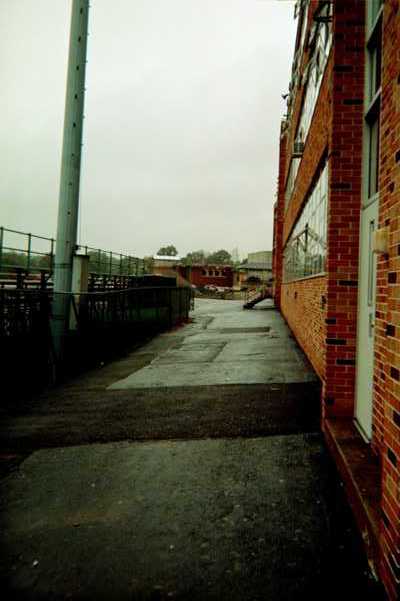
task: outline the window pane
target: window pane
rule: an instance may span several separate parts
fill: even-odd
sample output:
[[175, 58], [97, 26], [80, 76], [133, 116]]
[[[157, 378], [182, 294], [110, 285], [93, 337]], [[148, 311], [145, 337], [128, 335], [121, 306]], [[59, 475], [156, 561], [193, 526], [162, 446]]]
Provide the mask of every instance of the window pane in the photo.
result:
[[369, 62], [369, 101], [371, 102], [381, 85], [382, 50], [382, 28], [380, 23], [368, 44]]
[[318, 274], [324, 271], [326, 252], [326, 221], [328, 178], [328, 168], [326, 164], [308, 199], [288, 241], [284, 253], [285, 281], [289, 281], [294, 279]]
[[292, 194], [299, 166], [301, 159], [299, 158], [293, 158], [291, 161], [288, 175], [287, 180], [285, 192], [285, 208], [287, 207], [290, 201]]
[[383, 0], [370, 0], [367, 2], [367, 6], [369, 13], [369, 19], [368, 19], [370, 28], [373, 25], [376, 19], [378, 13], [383, 3]]
[[366, 138], [364, 162], [367, 170], [366, 177], [366, 190], [367, 200], [373, 196], [378, 192], [379, 184], [379, 168], [378, 164], [379, 156], [379, 138], [380, 100], [381, 75], [382, 63], [382, 18], [376, 19], [382, 4], [381, 0], [371, 0], [368, 4], [368, 20], [369, 24], [374, 26], [366, 45], [367, 55], [367, 75], [366, 98], [365, 133]]
[[[320, 87], [332, 43], [332, 27], [331, 23], [317, 23], [315, 33], [315, 43], [313, 47], [312, 53], [309, 57], [308, 71], [305, 75], [305, 87], [299, 123], [298, 132], [303, 131], [304, 136], [303, 141], [306, 139], [319, 94]], [[331, 8], [327, 6], [321, 14], [326, 16], [330, 14]]]
[[379, 113], [373, 123], [369, 124], [369, 164], [368, 199], [378, 192], [379, 178]]

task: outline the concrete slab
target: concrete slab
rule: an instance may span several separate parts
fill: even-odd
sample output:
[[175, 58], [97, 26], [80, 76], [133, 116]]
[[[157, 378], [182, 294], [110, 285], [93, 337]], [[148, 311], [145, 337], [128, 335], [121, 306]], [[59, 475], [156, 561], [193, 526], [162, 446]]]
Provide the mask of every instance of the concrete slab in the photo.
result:
[[155, 359], [152, 364], [154, 366], [162, 364], [173, 365], [185, 363], [211, 363], [220, 354], [225, 345], [226, 342], [210, 340], [208, 341], [194, 342], [190, 342], [179, 348], [170, 349]]
[[[259, 310], [243, 311], [241, 302], [231, 301], [228, 305], [220, 301], [200, 301], [200, 312], [196, 309], [193, 317], [194, 323], [182, 332], [183, 338], [175, 348], [170, 348], [161, 353], [148, 365], [128, 376], [111, 384], [108, 390], [124, 390], [147, 388], [238, 384], [250, 385], [257, 384], [310, 382], [315, 380], [315, 375], [303, 354], [294, 343], [288, 329], [281, 316], [269, 307], [268, 311]], [[178, 364], [180, 369], [173, 369]], [[221, 311], [221, 305], [225, 310]]]
[[303, 368], [308, 369], [308, 365], [304, 360], [304, 354], [295, 347], [280, 344], [271, 347], [270, 340], [266, 337], [250, 337], [246, 336], [239, 344], [233, 340], [228, 340], [214, 360], [218, 362], [228, 362], [234, 360], [252, 361], [253, 360], [261, 359], [268, 363], [272, 361], [285, 361], [298, 362]]
[[213, 363], [191, 361], [186, 363], [181, 361], [179, 370], [173, 369], [173, 362], [169, 363], [168, 359], [163, 361], [157, 361], [126, 378], [115, 383], [108, 387], [108, 390], [126, 390], [138, 388], [176, 387], [182, 386], [193, 387], [208, 385], [241, 384], [252, 385], [250, 384], [311, 382], [316, 380], [315, 374], [311, 371], [307, 373], [297, 360], [270, 359], [266, 361], [265, 355], [260, 359], [254, 359], [243, 361], [240, 356], [234, 361], [217, 361]]
[[[226, 333], [222, 334], [219, 330], [211, 333], [206, 329], [201, 331], [196, 331], [189, 335], [185, 335], [184, 339], [178, 343], [184, 345], [193, 343], [208, 342], [212, 339], [213, 342], [227, 342], [232, 341], [238, 344], [245, 343], [249, 340], [249, 336], [246, 332], [236, 333]], [[296, 342], [293, 338], [289, 337], [284, 338], [273, 332], [269, 334], [256, 332], [251, 334], [251, 340], [255, 341], [259, 339], [263, 341], [263, 346], [271, 348], [283, 347], [292, 348], [299, 348]], [[187, 334], [187, 330], [185, 327], [185, 334]]]

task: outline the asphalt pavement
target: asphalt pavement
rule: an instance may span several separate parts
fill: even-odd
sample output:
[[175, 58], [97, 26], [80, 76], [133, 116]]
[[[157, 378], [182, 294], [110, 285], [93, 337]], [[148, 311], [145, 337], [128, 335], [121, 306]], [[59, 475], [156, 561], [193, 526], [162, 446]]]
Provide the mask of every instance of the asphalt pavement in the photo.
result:
[[278, 312], [266, 301], [250, 311], [243, 311], [239, 301], [199, 300], [190, 324], [163, 334], [119, 360], [96, 369], [37, 397], [29, 407], [5, 414], [0, 437], [4, 470], [0, 485], [1, 562], [2, 597], [35, 600], [78, 599], [165, 600], [172, 599], [244, 601], [349, 598], [356, 593], [364, 599], [378, 599], [342, 489], [319, 432], [319, 382]]

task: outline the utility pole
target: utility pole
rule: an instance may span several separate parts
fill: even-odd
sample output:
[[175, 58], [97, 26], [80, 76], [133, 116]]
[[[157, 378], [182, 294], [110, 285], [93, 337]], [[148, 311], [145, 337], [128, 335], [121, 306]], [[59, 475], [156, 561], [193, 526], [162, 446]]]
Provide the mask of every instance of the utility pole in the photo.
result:
[[65, 336], [68, 328], [71, 299], [73, 257], [76, 250], [77, 240], [82, 139], [87, 45], [89, 0], [72, 0], [72, 9], [68, 66], [61, 170], [58, 213], [56, 248], [54, 275], [54, 292], [52, 330], [57, 362], [62, 358]]

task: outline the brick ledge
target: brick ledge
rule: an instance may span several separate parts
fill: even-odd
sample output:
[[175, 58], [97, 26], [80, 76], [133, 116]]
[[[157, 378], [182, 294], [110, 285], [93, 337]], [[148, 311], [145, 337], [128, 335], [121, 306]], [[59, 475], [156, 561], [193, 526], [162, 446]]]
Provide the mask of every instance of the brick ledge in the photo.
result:
[[361, 533], [370, 567], [375, 577], [378, 578], [378, 571], [380, 551], [379, 541], [380, 503], [381, 494], [380, 489], [381, 484], [380, 469], [378, 458], [373, 453], [369, 444], [364, 441], [354, 425], [352, 418], [330, 418], [323, 421], [323, 430], [326, 442], [335, 462], [340, 475], [343, 480], [345, 492], [356, 521]]

